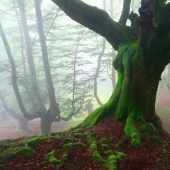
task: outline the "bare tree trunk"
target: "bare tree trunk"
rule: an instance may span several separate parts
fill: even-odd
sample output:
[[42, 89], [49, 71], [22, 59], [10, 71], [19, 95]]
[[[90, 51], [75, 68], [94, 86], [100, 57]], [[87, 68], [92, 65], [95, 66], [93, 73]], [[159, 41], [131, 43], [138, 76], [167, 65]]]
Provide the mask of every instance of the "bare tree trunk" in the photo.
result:
[[51, 74], [48, 57], [47, 47], [46, 45], [46, 41], [44, 33], [42, 17], [41, 10], [40, 5], [41, 7], [41, 0], [34, 0], [36, 14], [38, 31], [40, 42], [41, 47], [42, 57], [45, 73], [47, 87], [49, 96], [50, 106], [50, 107], [45, 116], [44, 114], [41, 120], [41, 133], [44, 134], [48, 133], [47, 134], [51, 132], [51, 125], [53, 121], [59, 121], [60, 117], [60, 112], [59, 105], [56, 101], [55, 94], [55, 90], [54, 88], [52, 79]]
[[21, 23], [25, 39], [26, 43], [26, 51], [28, 62], [29, 67], [30, 71], [31, 81], [32, 88], [34, 92], [33, 95], [35, 97], [34, 101], [35, 99], [36, 106], [39, 106], [35, 108], [38, 112], [38, 110], [46, 111], [46, 110], [40, 95], [37, 83], [37, 78], [35, 66], [34, 59], [32, 51], [32, 47], [29, 34], [27, 23], [25, 8], [25, 5], [23, 0], [17, 0], [19, 9], [20, 9], [21, 17]]
[[15, 63], [12, 55], [11, 50], [5, 35], [1, 24], [0, 25], [0, 31], [1, 37], [3, 41], [5, 48], [6, 48], [6, 52], [8, 56], [11, 66], [12, 72], [12, 84], [15, 94], [17, 98], [18, 103], [22, 113], [23, 113], [24, 117], [27, 117], [25, 118], [29, 117], [29, 115], [26, 110], [23, 104], [22, 99], [20, 95], [19, 89], [17, 83], [17, 73]]

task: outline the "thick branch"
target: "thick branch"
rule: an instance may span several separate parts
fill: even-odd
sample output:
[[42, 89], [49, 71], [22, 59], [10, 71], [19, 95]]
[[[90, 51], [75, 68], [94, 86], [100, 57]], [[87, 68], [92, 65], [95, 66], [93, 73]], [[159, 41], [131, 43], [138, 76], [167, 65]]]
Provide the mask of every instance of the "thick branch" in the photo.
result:
[[108, 41], [114, 48], [116, 51], [122, 45], [130, 43], [136, 42], [137, 38], [137, 37], [129, 27], [125, 26], [114, 21], [111, 18], [105, 11], [100, 9], [96, 7], [91, 6], [85, 3], [80, 0], [52, 0], [55, 4], [59, 6], [67, 15], [77, 22], [92, 30], [106, 38]]
[[126, 25], [127, 20], [129, 15], [130, 9], [131, 0], [124, 0], [122, 12], [119, 20], [119, 23]]

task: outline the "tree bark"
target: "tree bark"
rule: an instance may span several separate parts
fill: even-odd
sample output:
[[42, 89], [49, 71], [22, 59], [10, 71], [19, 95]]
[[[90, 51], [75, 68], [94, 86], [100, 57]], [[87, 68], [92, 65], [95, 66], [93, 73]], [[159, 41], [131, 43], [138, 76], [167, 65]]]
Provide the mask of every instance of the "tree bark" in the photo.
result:
[[27, 22], [26, 14], [25, 9], [25, 5], [23, 0], [17, 0], [19, 9], [21, 14], [21, 24], [26, 43], [26, 52], [28, 61], [29, 71], [30, 69], [30, 74], [31, 80], [30, 78], [32, 88], [33, 90], [33, 100], [35, 100], [36, 106], [36, 108], [35, 108], [37, 111], [40, 110], [46, 111], [46, 109], [40, 95], [39, 90], [37, 83], [37, 77], [35, 65], [34, 59], [33, 55], [31, 42], [28, 29]]
[[50, 68], [48, 57], [48, 53], [47, 49], [46, 40], [43, 27], [43, 23], [41, 11], [41, 0], [34, 0], [36, 14], [37, 22], [38, 33], [40, 41], [42, 56], [43, 63], [44, 67], [46, 82], [50, 104], [49, 109], [46, 113], [45, 111], [44, 113], [41, 117], [41, 133], [42, 135], [46, 135], [51, 133], [51, 126], [52, 122], [61, 120], [60, 119], [60, 112], [59, 105], [56, 101], [55, 94], [55, 90], [53, 84]]
[[[152, 127], [162, 128], [161, 122], [155, 111], [155, 106], [156, 94], [160, 78], [163, 71], [166, 66], [170, 61], [170, 3], [163, 5], [157, 4], [157, 0], [153, 0], [150, 4], [151, 14], [145, 21], [142, 15], [138, 21], [140, 28], [139, 34], [131, 28], [125, 25], [126, 21], [125, 14], [130, 5], [130, 1], [124, 1], [124, 4], [128, 2], [128, 7], [124, 7], [122, 11], [123, 20], [120, 17], [120, 23], [117, 23], [110, 18], [104, 11], [86, 4], [79, 0], [53, 0], [64, 12], [74, 20], [105, 37], [108, 41], [118, 53], [114, 60], [113, 65], [117, 71], [118, 75], [118, 80], [114, 91], [107, 103], [97, 109], [91, 114], [90, 114], [82, 124], [84, 126], [93, 126], [106, 117], [113, 114], [116, 121], [126, 120], [125, 131], [126, 135], [131, 136], [131, 144], [134, 148], [140, 146], [140, 142], [142, 135], [140, 128], [147, 126], [153, 131], [149, 135], [156, 135], [156, 130]], [[136, 123], [141, 124], [139, 129]]]
[[17, 82], [17, 72], [15, 64], [12, 53], [11, 54], [11, 50], [7, 40], [1, 24], [0, 22], [0, 34], [6, 50], [6, 52], [8, 56], [11, 67], [12, 73], [12, 84], [16, 98], [17, 98], [18, 104], [21, 111], [25, 118], [30, 119], [34, 119], [32, 118], [36, 117], [36, 115], [32, 115], [28, 114], [28, 113], [25, 108], [23, 103], [22, 100], [19, 90]]
[[55, 121], [57, 116], [58, 120], [60, 117], [60, 112], [59, 105], [56, 101], [55, 94], [55, 90], [54, 88], [52, 79], [51, 74], [48, 58], [48, 55], [46, 43], [44, 32], [43, 25], [42, 17], [40, 5], [41, 5], [41, 1], [37, 0], [34, 0], [36, 14], [37, 22], [38, 31], [41, 47], [42, 57], [45, 73], [47, 87], [49, 96], [50, 104], [50, 113], [47, 113], [54, 117], [54, 121]]

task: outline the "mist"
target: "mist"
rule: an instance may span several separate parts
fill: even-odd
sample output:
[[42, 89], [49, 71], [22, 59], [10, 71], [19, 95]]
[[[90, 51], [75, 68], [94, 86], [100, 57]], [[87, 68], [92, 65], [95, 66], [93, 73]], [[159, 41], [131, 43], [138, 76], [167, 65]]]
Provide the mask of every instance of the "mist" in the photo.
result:
[[[44, 0], [41, 4], [37, 4], [32, 1], [25, 1], [25, 5], [18, 2], [1, 0], [0, 7], [1, 24], [8, 44], [4, 44], [2, 38], [0, 41], [0, 130], [0, 140], [14, 138], [18, 138], [24, 136], [32, 136], [42, 134], [46, 134], [63, 131], [78, 124], [95, 109], [104, 104], [110, 97], [117, 81], [116, 70], [112, 67], [112, 63], [117, 53], [105, 39], [99, 35], [75, 22], [65, 15], [58, 7], [48, 0]], [[169, 124], [170, 118], [170, 97], [169, 66], [167, 66], [161, 77], [159, 88], [157, 94], [156, 109], [163, 122], [164, 128], [170, 132]], [[120, 1], [114, 1], [114, 10], [110, 6], [109, 0], [105, 4], [92, 0], [83, 0], [85, 2], [106, 10], [111, 17], [116, 21], [120, 16], [122, 7]], [[137, 13], [140, 4], [133, 1], [130, 9]], [[45, 121], [49, 116], [51, 121], [47, 126]], [[11, 54], [6, 53], [10, 50], [5, 47], [9, 45]], [[37, 29], [41, 27], [43, 23], [43, 30]]]

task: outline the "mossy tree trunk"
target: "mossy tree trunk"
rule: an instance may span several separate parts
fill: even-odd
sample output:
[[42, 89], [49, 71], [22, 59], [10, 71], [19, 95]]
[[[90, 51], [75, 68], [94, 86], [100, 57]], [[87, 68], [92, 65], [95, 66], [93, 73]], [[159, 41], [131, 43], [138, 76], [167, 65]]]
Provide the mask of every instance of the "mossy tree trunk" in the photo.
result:
[[136, 122], [138, 122], [142, 125], [147, 125], [149, 124], [151, 131], [156, 133], [155, 128], [159, 126], [162, 127], [161, 121], [155, 112], [155, 107], [156, 93], [163, 70], [170, 61], [170, 3], [161, 5], [157, 0], [150, 1], [149, 7], [151, 10], [151, 14], [146, 18], [142, 18], [143, 16], [139, 18], [137, 14], [132, 14], [130, 19], [132, 23], [130, 28], [126, 24], [130, 7], [130, 0], [124, 0], [122, 13], [119, 22], [113, 21], [109, 15], [104, 11], [86, 4], [79, 0], [51, 0], [56, 4], [69, 16], [74, 20], [105, 37], [112, 46], [118, 53], [113, 63], [113, 65], [117, 71], [118, 76], [118, 80], [114, 91], [107, 103], [97, 109], [91, 114], [86, 119], [82, 124], [84, 126], [92, 126], [99, 122], [102, 119], [112, 114], [115, 116], [115, 120], [120, 121], [126, 119], [125, 132], [128, 136], [131, 136], [132, 140], [131, 144], [136, 147], [140, 145], [140, 140], [141, 136], [140, 129], [136, 127]]

